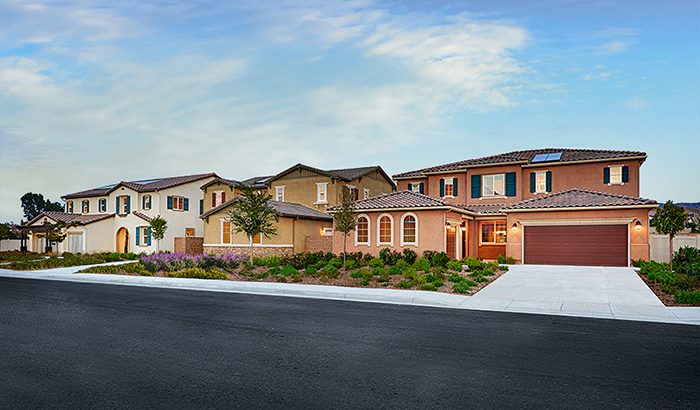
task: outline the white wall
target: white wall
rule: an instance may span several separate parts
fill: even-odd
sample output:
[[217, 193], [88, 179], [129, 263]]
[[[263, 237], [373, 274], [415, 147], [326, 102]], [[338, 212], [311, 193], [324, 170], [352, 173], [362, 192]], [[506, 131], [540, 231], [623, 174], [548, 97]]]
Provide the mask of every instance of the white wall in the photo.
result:
[[0, 251], [18, 251], [20, 250], [20, 246], [21, 240], [17, 239], [7, 239], [3, 240], [0, 240]]
[[[650, 259], [657, 262], [670, 262], [669, 247], [669, 235], [649, 234], [650, 250]], [[675, 236], [673, 242], [673, 248], [674, 252], [680, 248], [686, 246], [696, 247], [700, 249], [700, 234], [680, 234]]]

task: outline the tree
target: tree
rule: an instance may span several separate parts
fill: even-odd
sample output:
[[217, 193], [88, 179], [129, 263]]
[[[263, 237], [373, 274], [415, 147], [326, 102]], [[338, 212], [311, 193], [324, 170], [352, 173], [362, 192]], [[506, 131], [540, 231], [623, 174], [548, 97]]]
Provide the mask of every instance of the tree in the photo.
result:
[[45, 232], [47, 243], [45, 251], [46, 253], [50, 253], [54, 244], [62, 243], [67, 237], [67, 232], [68, 228], [81, 225], [82, 224], [78, 222], [74, 222], [67, 224], [62, 221], [58, 221], [53, 224], [47, 221], [44, 221], [43, 225]]
[[264, 191], [256, 191], [247, 186], [238, 200], [233, 202], [232, 207], [228, 212], [229, 220], [235, 233], [244, 233], [248, 237], [250, 246], [249, 256], [252, 263], [253, 255], [253, 238], [257, 235], [263, 235], [268, 238], [273, 235], [277, 235], [277, 229], [276, 224], [279, 219], [277, 213], [268, 203], [272, 197]]
[[34, 218], [45, 211], [53, 211], [60, 212], [64, 210], [64, 208], [62, 204], [58, 202], [53, 202], [48, 199], [44, 199], [43, 194], [36, 194], [29, 192], [21, 197], [21, 204], [24, 216], [28, 221]]
[[355, 218], [354, 211], [355, 205], [351, 196], [344, 195], [343, 201], [338, 209], [333, 213], [334, 225], [334, 230], [343, 233], [343, 262], [346, 263], [346, 246], [347, 238], [350, 232], [355, 230], [357, 225], [357, 219]]
[[11, 223], [0, 223], [0, 240], [13, 239], [18, 239], [19, 237], [16, 232], [15, 228], [13, 226], [14, 224], [10, 222]]
[[673, 238], [685, 228], [688, 218], [688, 216], [684, 208], [674, 205], [672, 201], [668, 201], [662, 206], [657, 209], [656, 213], [652, 219], [653, 225], [660, 234], [669, 234], [670, 266], [671, 271], [673, 271]]
[[163, 239], [165, 234], [167, 230], [167, 220], [162, 217], [158, 215], [149, 222], [151, 230], [151, 234], [154, 239], [156, 239], [156, 251], [159, 252], [160, 245], [160, 241]]

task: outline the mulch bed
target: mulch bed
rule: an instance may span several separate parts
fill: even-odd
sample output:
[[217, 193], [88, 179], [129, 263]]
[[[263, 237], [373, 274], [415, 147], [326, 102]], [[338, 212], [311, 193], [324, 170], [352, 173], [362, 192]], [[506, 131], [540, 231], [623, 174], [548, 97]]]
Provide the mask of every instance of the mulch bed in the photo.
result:
[[649, 281], [646, 276], [641, 274], [636, 268], [635, 271], [638, 275], [652, 291], [659, 299], [665, 306], [676, 307], [698, 307], [690, 304], [680, 304], [675, 302], [674, 295], [664, 292], [661, 288], [661, 284]]

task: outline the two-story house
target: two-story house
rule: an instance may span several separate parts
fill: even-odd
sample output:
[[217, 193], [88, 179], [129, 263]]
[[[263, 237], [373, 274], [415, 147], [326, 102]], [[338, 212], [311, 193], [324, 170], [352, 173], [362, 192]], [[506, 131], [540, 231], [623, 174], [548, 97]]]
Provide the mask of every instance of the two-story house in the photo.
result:
[[200, 187], [202, 183], [218, 178], [214, 173], [201, 174], [133, 181], [125, 181], [69, 194], [62, 197], [65, 203], [65, 212], [44, 212], [26, 224], [30, 231], [29, 246], [32, 251], [43, 252], [46, 242], [40, 228], [45, 221], [52, 224], [61, 221], [67, 224], [78, 223], [67, 230], [67, 238], [54, 250], [60, 252], [84, 253], [101, 252], [153, 252], [157, 250], [157, 245], [151, 234], [149, 223], [154, 217], [161, 215], [167, 222], [167, 230], [158, 250], [174, 251], [174, 237], [203, 237], [203, 225], [200, 218], [202, 194]]
[[[398, 192], [357, 202], [358, 226], [351, 241], [352, 250], [375, 253], [384, 248], [446, 251], [451, 258], [476, 257], [495, 260], [499, 255], [512, 257], [520, 263], [540, 264], [628, 266], [630, 259], [649, 259], [648, 233], [649, 211], [657, 206], [654, 201], [639, 197], [639, 170], [647, 156], [644, 152], [577, 149], [541, 149], [519, 151], [460, 161], [402, 173], [394, 176], [398, 186]], [[335, 234], [334, 249], [340, 249], [343, 235]]]

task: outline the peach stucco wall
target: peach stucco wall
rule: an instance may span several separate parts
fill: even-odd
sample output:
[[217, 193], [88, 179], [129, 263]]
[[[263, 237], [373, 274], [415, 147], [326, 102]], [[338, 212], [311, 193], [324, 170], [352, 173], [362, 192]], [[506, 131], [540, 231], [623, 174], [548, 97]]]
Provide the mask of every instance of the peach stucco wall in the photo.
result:
[[[522, 260], [522, 241], [523, 223], [546, 220], [555, 223], [559, 221], [570, 221], [573, 226], [577, 221], [598, 220], [632, 218], [637, 219], [629, 223], [630, 229], [630, 258], [649, 260], [648, 224], [649, 220], [649, 208], [635, 208], [633, 209], [614, 210], [566, 211], [532, 212], [508, 213], [507, 225], [508, 231], [508, 241], [506, 255], [515, 258], [519, 264]], [[636, 230], [636, 220], [641, 221], [641, 230]], [[514, 223], [517, 227], [516, 231], [511, 230]]]

